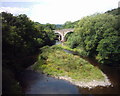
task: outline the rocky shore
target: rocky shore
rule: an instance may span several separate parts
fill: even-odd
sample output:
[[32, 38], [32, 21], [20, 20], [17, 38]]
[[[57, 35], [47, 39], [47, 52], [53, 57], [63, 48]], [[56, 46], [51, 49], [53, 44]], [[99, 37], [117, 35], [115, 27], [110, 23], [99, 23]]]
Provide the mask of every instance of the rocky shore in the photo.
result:
[[105, 78], [103, 78], [105, 79], [101, 81], [93, 80], [89, 82], [79, 81], [78, 81], [67, 76], [58, 76], [60, 77], [55, 76], [55, 78], [60, 79], [62, 79], [68, 81], [72, 84], [83, 88], [89, 88], [89, 89], [99, 86], [105, 87], [112, 86], [111, 82], [110, 81], [107, 76], [103, 73], [102, 73]]
[[[65, 80], [69, 82], [74, 85], [78, 86], [82, 88], [87, 88], [91, 89], [96, 87], [99, 86], [106, 87], [113, 86], [107, 76], [102, 72], [103, 77], [104, 75], [104, 80], [94, 80], [94, 77], [93, 80], [89, 82], [81, 81], [76, 80], [71, 78], [72, 77], [64, 76], [50, 76], [55, 78], [57, 79], [60, 79]], [[34, 70], [35, 71], [40, 73], [43, 74], [48, 75], [39, 70]], [[33, 70], [31, 67], [27, 68], [30, 70]]]

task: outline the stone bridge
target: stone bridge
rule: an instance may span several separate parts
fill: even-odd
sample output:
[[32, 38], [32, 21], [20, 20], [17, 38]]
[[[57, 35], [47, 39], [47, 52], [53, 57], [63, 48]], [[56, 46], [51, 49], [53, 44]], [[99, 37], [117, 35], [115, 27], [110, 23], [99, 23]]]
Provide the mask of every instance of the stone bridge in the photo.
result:
[[[58, 30], [54, 30], [55, 33], [59, 34], [59, 41], [60, 39], [63, 43], [65, 40], [65, 35], [70, 32], [73, 32], [75, 30], [71, 28], [72, 29], [64, 29]], [[61, 40], [60, 38], [61, 35]]]

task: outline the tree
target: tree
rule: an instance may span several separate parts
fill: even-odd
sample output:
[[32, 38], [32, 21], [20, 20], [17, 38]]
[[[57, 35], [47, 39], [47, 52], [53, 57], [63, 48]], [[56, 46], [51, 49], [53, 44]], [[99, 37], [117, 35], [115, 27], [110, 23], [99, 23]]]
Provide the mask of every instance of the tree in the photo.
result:
[[74, 28], [74, 24], [75, 26], [74, 22], [68, 21], [67, 20], [63, 26], [63, 28], [67, 29], [68, 28]]
[[[14, 16], [10, 13], [2, 12], [2, 18], [0, 18], [1, 19], [2, 19], [2, 56], [2, 62], [4, 71], [3, 74], [4, 74], [3, 81], [4, 79], [3, 86], [3, 94], [6, 93], [10, 93], [14, 94], [18, 91], [20, 91], [21, 92], [19, 87], [20, 87], [17, 83], [15, 79], [15, 76], [19, 74], [16, 73], [18, 73], [23, 69], [29, 66], [34, 62], [29, 59], [30, 62], [28, 62], [25, 58], [23, 62], [22, 59], [33, 55], [37, 52], [38, 53], [39, 48], [40, 48], [46, 45], [50, 45], [53, 44], [54, 40], [54, 36], [55, 36], [54, 32], [52, 30], [54, 29], [54, 25], [47, 24], [46, 26], [37, 22], [37, 23], [30, 20], [27, 16], [28, 15], [23, 14], [17, 15], [19, 16]], [[6, 81], [11, 81], [7, 83], [6, 82]]]
[[82, 49], [83, 49], [84, 52], [88, 54], [88, 56], [92, 56], [97, 58], [101, 63], [107, 63], [118, 62], [120, 61], [119, 56], [120, 58], [120, 41], [119, 43], [120, 37], [120, 33], [118, 25], [120, 22], [118, 20], [119, 16], [117, 16], [110, 14], [106, 13], [104, 14], [95, 14], [91, 16], [84, 17], [84, 18], [80, 20], [75, 28], [75, 33], [74, 31], [73, 36], [68, 39], [69, 45], [70, 43], [71, 48], [75, 48], [78, 47]]

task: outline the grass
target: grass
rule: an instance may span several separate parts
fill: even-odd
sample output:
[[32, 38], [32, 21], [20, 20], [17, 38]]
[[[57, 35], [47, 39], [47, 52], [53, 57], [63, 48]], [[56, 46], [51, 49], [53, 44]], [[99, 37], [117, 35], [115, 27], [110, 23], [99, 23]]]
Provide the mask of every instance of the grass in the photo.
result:
[[88, 53], [87, 53], [81, 49], [79, 48], [73, 48], [73, 49], [68, 46], [67, 44], [64, 46], [63, 47], [60, 43], [58, 46], [64, 49], [75, 52], [76, 53], [79, 55], [84, 56], [84, 57], [88, 56]]
[[72, 79], [84, 81], [98, 80], [102, 80], [104, 79], [104, 75], [103, 77], [101, 70], [96, 67], [95, 67], [88, 62], [76, 55], [71, 54], [64, 52], [62, 48], [58, 45], [55, 45], [51, 47], [46, 47], [42, 48], [42, 54], [39, 55], [38, 60], [32, 67], [34, 70], [40, 70], [49, 75], [56, 76], [67, 76], [72, 78]]

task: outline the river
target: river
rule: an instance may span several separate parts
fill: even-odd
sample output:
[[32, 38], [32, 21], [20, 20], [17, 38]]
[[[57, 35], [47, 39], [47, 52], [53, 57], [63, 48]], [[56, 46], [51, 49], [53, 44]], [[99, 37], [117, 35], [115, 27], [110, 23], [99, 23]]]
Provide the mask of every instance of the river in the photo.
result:
[[[83, 96], [83, 94], [90, 94], [90, 96], [95, 96], [97, 94], [120, 94], [120, 68], [115, 67], [111, 67], [103, 65], [99, 66], [98, 66], [108, 77], [110, 80], [113, 86], [107, 87], [96, 87], [92, 89], [85, 88], [81, 88], [77, 86], [73, 85], [67, 81], [58, 79], [48, 76], [44, 74], [33, 71], [28, 68], [20, 73], [19, 77], [20, 85], [22, 86], [22, 90], [26, 93], [24, 94], [81, 94]], [[88, 58], [88, 61], [92, 63], [93, 65], [97, 66], [98, 64], [97, 62], [93, 60]], [[66, 52], [71, 53], [70, 51], [66, 51], [65, 49]], [[59, 44], [59, 42], [56, 43]]]

